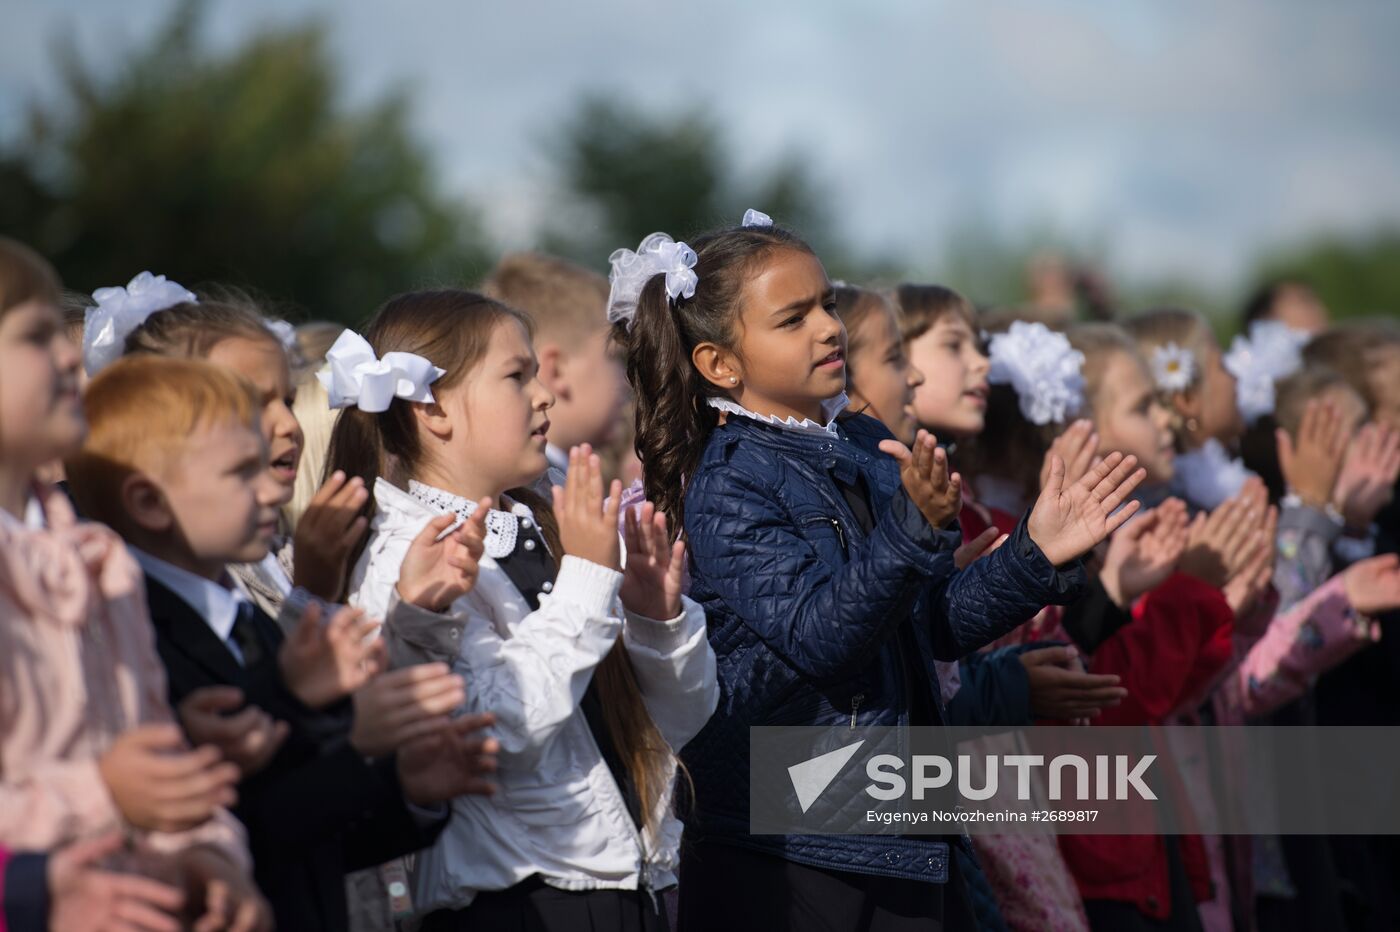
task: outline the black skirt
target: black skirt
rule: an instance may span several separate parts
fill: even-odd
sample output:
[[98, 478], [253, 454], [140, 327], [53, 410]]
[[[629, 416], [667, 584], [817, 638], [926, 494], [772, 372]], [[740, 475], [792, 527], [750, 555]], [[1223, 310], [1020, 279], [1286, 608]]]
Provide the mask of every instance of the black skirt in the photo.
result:
[[429, 914], [421, 927], [422, 932], [668, 932], [669, 928], [660, 894], [654, 896], [641, 890], [607, 890], [567, 891], [548, 886], [537, 875], [505, 890], [479, 893], [468, 907], [458, 910], [439, 910]]

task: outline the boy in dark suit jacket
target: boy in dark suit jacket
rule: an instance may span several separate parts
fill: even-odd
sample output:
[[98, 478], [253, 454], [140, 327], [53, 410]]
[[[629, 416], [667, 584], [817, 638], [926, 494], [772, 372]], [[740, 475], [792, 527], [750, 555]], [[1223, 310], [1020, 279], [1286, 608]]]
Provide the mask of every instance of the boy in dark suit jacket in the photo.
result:
[[94, 379], [87, 393], [90, 438], [68, 469], [71, 486], [85, 513], [112, 525], [132, 547], [147, 574], [149, 606], [171, 693], [187, 729], [200, 741], [218, 743], [245, 771], [236, 813], [248, 827], [257, 880], [271, 903], [280, 929], [343, 930], [347, 924], [343, 875], [431, 844], [449, 817], [444, 801], [463, 793], [491, 791], [483, 776], [494, 769], [494, 742], [479, 735], [490, 716], [449, 720], [446, 715], [464, 701], [464, 684], [439, 664], [379, 674], [384, 650], [371, 637], [375, 624], [344, 608], [323, 625], [318, 604], [301, 612], [290, 638], [231, 584], [225, 565], [261, 560], [275, 530], [279, 490], [267, 475], [267, 446], [257, 426], [261, 399], [233, 373], [200, 361], [136, 356], [120, 360]]

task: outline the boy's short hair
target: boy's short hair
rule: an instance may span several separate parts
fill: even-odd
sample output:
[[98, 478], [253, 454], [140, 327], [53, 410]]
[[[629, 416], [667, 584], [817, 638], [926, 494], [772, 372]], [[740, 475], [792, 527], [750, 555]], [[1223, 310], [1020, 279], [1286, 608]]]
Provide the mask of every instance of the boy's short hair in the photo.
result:
[[1276, 400], [1273, 418], [1277, 426], [1283, 429], [1296, 438], [1307, 403], [1330, 390], [1339, 389], [1355, 394], [1369, 414], [1369, 404], [1364, 393], [1357, 392], [1349, 379], [1339, 371], [1319, 365], [1309, 365], [1276, 383]]
[[1400, 349], [1400, 331], [1376, 321], [1360, 321], [1334, 326], [1312, 338], [1302, 351], [1304, 365], [1328, 368], [1342, 376], [1371, 408], [1378, 407], [1382, 399], [1378, 397], [1371, 375], [1382, 354]]
[[84, 516], [107, 524], [122, 532], [127, 526], [126, 515], [121, 506], [121, 486], [132, 473], [155, 470], [183, 454], [192, 437], [205, 427], [230, 421], [256, 430], [262, 405], [260, 395], [252, 385], [230, 370], [200, 360], [142, 355], [121, 358], [92, 378], [83, 396], [89, 430], [82, 449], [65, 464], [70, 488]]
[[576, 338], [607, 327], [607, 303], [610, 287], [604, 276], [569, 261], [549, 255], [525, 252], [504, 255], [482, 283], [481, 290], [487, 296], [527, 314], [534, 320], [539, 338], [549, 340]]

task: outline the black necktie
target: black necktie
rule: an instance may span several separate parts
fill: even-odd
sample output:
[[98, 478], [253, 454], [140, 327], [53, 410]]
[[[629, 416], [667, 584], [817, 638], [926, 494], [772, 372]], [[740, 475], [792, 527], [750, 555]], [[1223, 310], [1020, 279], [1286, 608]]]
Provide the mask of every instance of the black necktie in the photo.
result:
[[239, 601], [234, 623], [228, 639], [241, 651], [243, 666], [248, 667], [254, 666], [263, 656], [263, 647], [257, 632], [254, 616], [255, 608], [249, 601]]

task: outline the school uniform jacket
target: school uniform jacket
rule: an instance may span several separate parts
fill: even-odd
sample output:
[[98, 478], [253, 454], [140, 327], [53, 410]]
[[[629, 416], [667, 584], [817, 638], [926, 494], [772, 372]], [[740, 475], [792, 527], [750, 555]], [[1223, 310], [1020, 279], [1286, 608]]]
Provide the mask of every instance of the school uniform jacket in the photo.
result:
[[245, 668], [192, 607], [163, 584], [147, 576], [147, 591], [160, 656], [166, 667], [172, 705], [202, 686], [229, 685], [242, 689], [248, 702], [291, 725], [291, 734], [270, 764], [238, 785], [239, 801], [234, 811], [248, 828], [258, 884], [272, 905], [279, 929], [340, 931], [348, 927], [344, 880], [347, 871], [375, 865], [431, 844], [446, 823], [445, 810], [435, 817], [407, 809], [393, 755], [369, 761], [348, 744], [349, 702], [322, 713], [304, 707], [282, 684], [275, 657], [284, 637], [276, 622], [257, 609], [254, 619], [264, 658]]
[[[714, 656], [706, 640], [704, 612], [687, 598], [680, 615], [667, 621], [649, 620], [624, 612], [618, 596], [622, 573], [574, 556], [564, 556], [559, 571], [533, 610], [504, 568], [486, 553], [473, 589], [440, 615], [399, 602], [394, 586], [411, 541], [440, 512], [381, 478], [374, 487], [376, 510], [369, 541], [350, 581], [350, 602], [384, 619], [392, 663], [446, 661], [468, 681], [468, 712], [494, 712], [500, 747], [496, 794], [454, 798], [452, 822], [433, 847], [416, 858], [414, 900], [419, 912], [467, 906], [479, 891], [505, 889], [535, 874], [552, 887], [577, 891], [602, 889], [661, 890], [675, 883], [681, 827], [671, 811], [670, 791], [662, 794], [648, 820], [652, 827], [640, 832], [580, 706], [596, 668], [620, 637], [627, 651], [646, 709], [670, 748], [677, 752], [700, 730], [715, 708], [718, 694]], [[516, 502], [511, 509], [519, 519], [533, 519], [529, 507]]]

